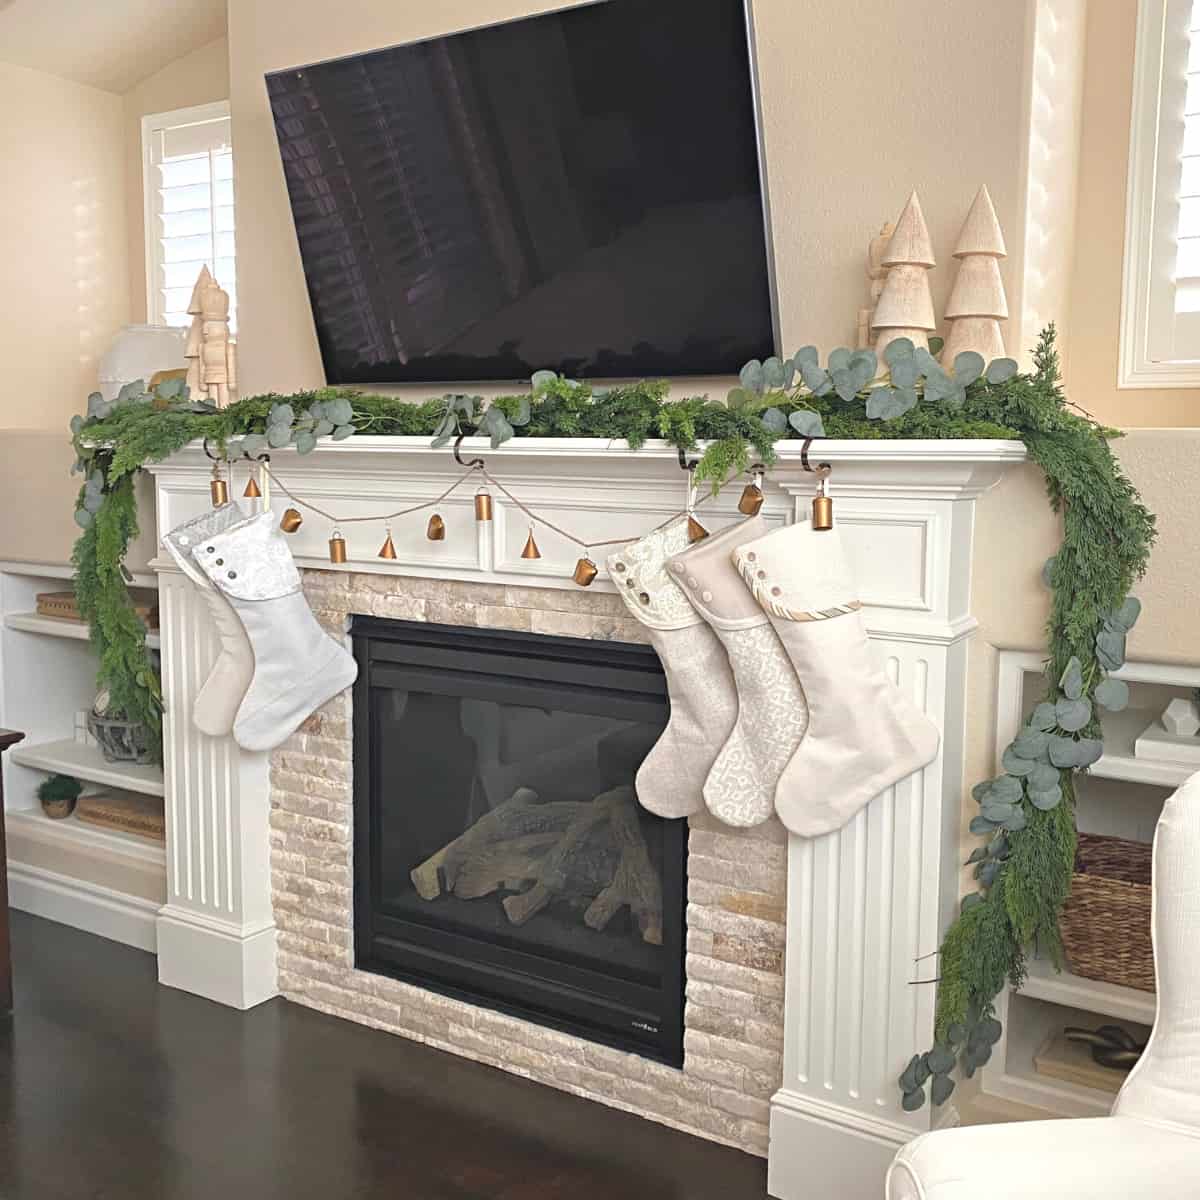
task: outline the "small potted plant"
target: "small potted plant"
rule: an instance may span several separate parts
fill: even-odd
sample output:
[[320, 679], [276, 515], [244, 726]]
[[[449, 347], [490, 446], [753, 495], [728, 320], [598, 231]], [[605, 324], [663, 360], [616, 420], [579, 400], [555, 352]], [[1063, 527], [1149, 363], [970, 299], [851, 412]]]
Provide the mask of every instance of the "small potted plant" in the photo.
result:
[[37, 795], [46, 816], [55, 819], [64, 819], [72, 814], [82, 790], [82, 784], [75, 778], [60, 774], [55, 774], [50, 776], [38, 786]]

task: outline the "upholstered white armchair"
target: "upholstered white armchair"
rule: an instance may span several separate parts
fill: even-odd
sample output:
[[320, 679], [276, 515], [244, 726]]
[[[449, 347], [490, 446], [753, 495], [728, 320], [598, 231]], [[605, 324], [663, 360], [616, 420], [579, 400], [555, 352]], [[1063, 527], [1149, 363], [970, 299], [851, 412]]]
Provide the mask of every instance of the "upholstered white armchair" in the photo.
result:
[[1198, 1200], [1200, 1196], [1200, 772], [1167, 800], [1154, 838], [1153, 923], [1158, 999], [1156, 1020], [1148, 1047], [1124, 1084], [1109, 1117], [961, 1127], [923, 1135], [901, 1149], [888, 1173], [887, 1200], [1131, 1200]]

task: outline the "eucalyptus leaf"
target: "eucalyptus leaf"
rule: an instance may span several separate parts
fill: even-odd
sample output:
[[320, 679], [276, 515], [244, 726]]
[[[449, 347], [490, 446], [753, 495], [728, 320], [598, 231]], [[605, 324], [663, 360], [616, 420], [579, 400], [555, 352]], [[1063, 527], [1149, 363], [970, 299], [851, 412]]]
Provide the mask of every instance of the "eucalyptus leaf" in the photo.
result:
[[798, 350], [794, 355], [792, 360], [798, 371], [802, 369], [805, 364], [815, 366], [819, 364], [819, 351], [817, 347], [813, 345], [806, 345]]
[[1021, 730], [1012, 744], [1013, 753], [1021, 758], [1035, 760], [1042, 759], [1046, 752], [1050, 735], [1046, 731], [1028, 727]]
[[1029, 775], [1037, 765], [1035, 761], [1020, 756], [1015, 752], [1015, 744], [1006, 749], [1002, 756], [1002, 766], [1011, 776], [1022, 777]]
[[317, 444], [317, 438], [311, 431], [301, 431], [295, 435], [295, 448], [299, 454], [304, 455], [311, 453]]
[[915, 1074], [916, 1085], [918, 1088], [923, 1086], [932, 1075], [932, 1071], [929, 1065], [929, 1053], [917, 1056], [917, 1064]]
[[970, 855], [968, 859], [964, 865], [970, 866], [986, 860], [989, 856], [989, 850], [985, 847], [977, 847]]
[[890, 377], [893, 385], [907, 387], [912, 387], [916, 384], [919, 374], [916, 365], [910, 356], [909, 357], [898, 359], [890, 368]]
[[985, 817], [981, 815], [977, 815], [970, 820], [969, 827], [970, 833], [977, 836], [985, 835], [991, 833], [995, 827], [994, 823], [990, 821]]
[[828, 366], [831, 373], [835, 370], [843, 369], [849, 367], [851, 358], [851, 351], [843, 347], [839, 347], [831, 351], [828, 357]]
[[971, 793], [974, 800], [978, 803], [983, 803], [987, 798], [991, 791], [993, 780], [986, 780], [977, 784], [972, 788]]
[[1010, 775], [1003, 775], [993, 781], [990, 795], [995, 802], [1010, 803], [1018, 803], [1024, 791], [1020, 780]]
[[953, 365], [954, 377], [961, 387], [965, 387], [979, 379], [985, 370], [985, 363], [983, 357], [976, 352], [968, 350], [960, 353], [956, 356]]
[[757, 395], [762, 393], [765, 387], [765, 377], [764, 364], [756, 359], [747, 363], [739, 373], [739, 378], [743, 388]]
[[77, 435], [82, 429], [84, 421], [82, 415], [74, 414], [70, 421], [70, 429], [73, 435]]
[[914, 1091], [907, 1091], [903, 1093], [901, 1102], [902, 1108], [905, 1112], [916, 1112], [922, 1108], [926, 1099], [925, 1093], [923, 1089], [919, 1089]]
[[836, 367], [831, 369], [831, 377], [835, 391], [842, 400], [848, 403], [854, 399], [859, 387], [856, 376], [849, 367]]
[[74, 514], [74, 519], [76, 523], [80, 528], [85, 529], [89, 528], [93, 522], [94, 518], [93, 514], [86, 509], [81, 507], [76, 510]]
[[290, 426], [295, 421], [295, 412], [292, 406], [286, 403], [273, 405], [268, 416], [268, 425], [285, 425]]
[[354, 435], [356, 430], [353, 425], [347, 424], [336, 427], [333, 432], [332, 437], [333, 441], [339, 441], [344, 440]]
[[353, 417], [353, 410], [351, 402], [342, 396], [327, 403], [324, 407], [324, 415], [334, 426], [349, 424]]
[[1017, 809], [1016, 804], [999, 802], [988, 802], [982, 808], [982, 816], [994, 825], [1005, 825], [1013, 816]]
[[967, 1031], [964, 1024], [960, 1022], [954, 1022], [947, 1028], [947, 1041], [952, 1045], [960, 1045], [967, 1039]]
[[764, 389], [769, 391], [778, 390], [784, 387], [785, 379], [785, 370], [783, 362], [780, 358], [773, 356], [763, 362], [762, 367]]
[[986, 372], [987, 383], [995, 385], [1001, 384], [1013, 378], [1019, 372], [1019, 364], [1011, 358], [1001, 358], [992, 361], [988, 366]]
[[318, 437], [327, 436], [333, 432], [334, 424], [329, 420], [325, 418], [320, 418], [315, 425], [313, 431]]
[[788, 418], [780, 409], [772, 407], [764, 411], [761, 415], [762, 424], [773, 434], [780, 435], [786, 432], [788, 428]]
[[1122, 680], [1109, 676], [1096, 687], [1093, 693], [1095, 701], [1111, 712], [1121, 712], [1128, 706], [1130, 694], [1128, 685]]
[[928, 339], [929, 350], [931, 354], [936, 355], [940, 354], [944, 347], [944, 339], [939, 336], [930, 336]]
[[825, 432], [821, 416], [817, 413], [806, 409], [800, 409], [790, 413], [789, 422], [793, 429], [803, 437], [825, 437]]
[[278, 449], [289, 445], [291, 441], [291, 425], [277, 424], [268, 425], [267, 437], [268, 445], [272, 448]]
[[955, 1062], [954, 1053], [944, 1044], [938, 1042], [928, 1054], [927, 1062], [931, 1072], [935, 1075], [945, 1075], [953, 1069]]
[[1077, 656], [1072, 656], [1068, 662], [1059, 681], [1059, 686], [1069, 700], [1078, 700], [1083, 694], [1083, 680], [1081, 663]]
[[[516, 412], [508, 414], [509, 423], [516, 427], [523, 427], [529, 423], [531, 416], [531, 402], [529, 396], [523, 395], [518, 400]], [[600, 393], [594, 393], [598, 398]]]
[[991, 887], [999, 873], [1001, 866], [1000, 862], [993, 860], [984, 863], [978, 868], [977, 876], [982, 886]]
[[1034, 807], [1042, 811], [1048, 811], [1056, 808], [1062, 799], [1062, 788], [1057, 784], [1050, 788], [1043, 790], [1030, 790], [1029, 799]]
[[1092, 715], [1092, 703], [1084, 697], [1077, 699], [1064, 699], [1057, 702], [1055, 706], [1058, 724], [1066, 732], [1077, 732], [1081, 730], [1090, 722]]
[[534, 373], [531, 378], [531, 388], [535, 394], [558, 381], [558, 376], [556, 372], [543, 369]]
[[1003, 822], [1003, 827], [1010, 832], [1018, 832], [1024, 829], [1027, 824], [1027, 818], [1025, 812], [1022, 808], [1018, 808], [1014, 811], [1013, 815]]
[[913, 1055], [906, 1067], [899, 1077], [899, 1083], [902, 1090], [906, 1092], [915, 1091], [919, 1085], [917, 1073], [921, 1059], [921, 1055]]
[[268, 442], [266, 437], [260, 434], [252, 433], [246, 435], [242, 442], [242, 448], [244, 452], [253, 458], [262, 452], [267, 446]]
[[1136, 597], [1130, 596], [1122, 604], [1112, 615], [1110, 619], [1115, 626], [1125, 632], [1130, 631], [1136, 623], [1140, 615], [1142, 607], [1140, 602]]
[[1064, 769], [1073, 769], [1079, 765], [1079, 759], [1078, 744], [1075, 739], [1052, 735], [1049, 747], [1049, 755], [1051, 763], [1056, 767]]
[[978, 906], [983, 903], [984, 899], [982, 893], [974, 892], [963, 897], [960, 903], [960, 912], [965, 913]]
[[1124, 632], [1107, 629], [1102, 629], [1096, 639], [1096, 648], [1097, 660], [1106, 671], [1116, 671], [1124, 664], [1126, 648], [1126, 637]]
[[803, 383], [816, 396], [824, 396], [833, 390], [834, 384], [828, 373], [817, 364], [804, 362], [799, 367]]
[[1037, 705], [1029, 720], [1029, 727], [1038, 731], [1049, 731], [1055, 728], [1057, 721], [1054, 705], [1048, 702], [1044, 702]]
[[1034, 769], [1026, 779], [1027, 785], [1030, 790], [1046, 791], [1053, 787], [1058, 785], [1060, 777], [1059, 769], [1049, 762], [1040, 762], [1035, 765]]
[[732, 389], [727, 393], [726, 403], [728, 408], [735, 411], [743, 410], [757, 403], [759, 398], [756, 393], [744, 387], [740, 386]]
[[1054, 572], [1057, 565], [1057, 556], [1052, 556], [1046, 560], [1042, 567], [1041, 578], [1044, 586], [1048, 588], [1053, 588]]
[[916, 394], [910, 389], [890, 388], [884, 387], [872, 390], [868, 395], [866, 413], [868, 419], [889, 420], [896, 418], [911, 410], [917, 402]]
[[1076, 744], [1076, 750], [1077, 766], [1082, 767], [1090, 767], [1102, 757], [1104, 749], [1101, 739], [1082, 738]]
[[930, 1086], [930, 1094], [933, 1105], [938, 1106], [945, 1104], [949, 1099], [955, 1088], [955, 1082], [947, 1073], [934, 1076]]
[[891, 367], [901, 360], [913, 357], [915, 347], [911, 339], [903, 336], [892, 341], [885, 347], [883, 356], [886, 363]]

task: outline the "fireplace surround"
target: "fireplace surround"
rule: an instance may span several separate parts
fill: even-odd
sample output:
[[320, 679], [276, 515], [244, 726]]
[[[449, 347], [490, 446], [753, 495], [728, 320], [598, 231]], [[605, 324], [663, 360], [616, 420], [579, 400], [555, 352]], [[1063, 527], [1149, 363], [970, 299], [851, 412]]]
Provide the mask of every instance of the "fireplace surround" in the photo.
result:
[[664, 675], [652, 649], [632, 644], [356, 616], [351, 629], [359, 671], [354, 693], [354, 889], [356, 966], [678, 1066], [683, 1063], [683, 970], [686, 822], [662, 820], [639, 807], [634, 788], [636, 769], [665, 726], [668, 710]]
[[[207, 739], [191, 727], [190, 701], [217, 652], [205, 607], [165, 555], [158, 559], [164, 667], [168, 900], [156, 922], [159, 980], [244, 1009], [275, 995], [410, 1038], [757, 1153], [769, 1154], [769, 1192], [789, 1200], [820, 1192], [860, 1200], [880, 1195], [885, 1167], [899, 1145], [930, 1126], [931, 1112], [904, 1113], [895, 1080], [910, 1055], [932, 1037], [935, 989], [918, 984], [959, 901], [964, 695], [971, 633], [970, 587], [975, 499], [1026, 457], [1019, 442], [825, 441], [820, 458], [832, 463], [836, 518], [855, 573], [867, 628], [888, 673], [942, 729], [942, 748], [935, 762], [874, 800], [842, 830], [813, 840], [788, 836], [776, 820], [749, 831], [726, 828], [705, 814], [689, 820], [683, 1066], [679, 1068], [358, 967], [354, 947], [354, 761], [352, 696], [337, 697], [271, 756], [241, 753], [230, 739]], [[395, 525], [396, 561], [376, 560], [380, 529], [356, 525], [346, 566], [330, 569], [327, 522], [313, 518], [291, 540], [311, 606], [331, 633], [345, 637], [355, 615], [609, 642], [647, 641], [603, 574], [586, 592], [570, 584], [580, 547], [539, 528], [540, 560], [522, 559], [529, 523], [500, 496], [491, 522], [476, 523], [470, 490], [439, 504], [447, 538], [430, 543], [422, 521]], [[597, 544], [623, 533], [637, 537], [680, 509], [684, 488], [675, 448], [652, 441], [637, 451], [608, 441], [521, 438], [492, 453], [483, 440], [466, 445], [524, 502]], [[459, 472], [451, 457], [420, 439], [357, 436], [272, 465], [285, 483], [341, 517], [363, 516], [440, 497]], [[207, 508], [210, 465], [198, 444], [155, 466], [158, 536]], [[763, 515], [771, 525], [804, 518], [814, 493], [796, 442], [783, 442], [768, 480]], [[710, 530], [736, 519], [736, 486], [699, 514]]]

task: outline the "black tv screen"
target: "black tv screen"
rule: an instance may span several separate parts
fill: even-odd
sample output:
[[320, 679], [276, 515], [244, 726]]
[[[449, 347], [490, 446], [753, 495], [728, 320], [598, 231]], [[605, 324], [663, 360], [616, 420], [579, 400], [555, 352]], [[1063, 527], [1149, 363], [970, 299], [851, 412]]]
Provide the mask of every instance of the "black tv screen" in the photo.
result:
[[749, 40], [743, 0], [606, 0], [600, 3], [272, 74], [267, 82], [306, 279], [329, 384], [524, 380], [543, 367], [586, 378], [724, 374], [774, 352], [773, 311]]

